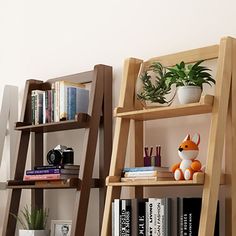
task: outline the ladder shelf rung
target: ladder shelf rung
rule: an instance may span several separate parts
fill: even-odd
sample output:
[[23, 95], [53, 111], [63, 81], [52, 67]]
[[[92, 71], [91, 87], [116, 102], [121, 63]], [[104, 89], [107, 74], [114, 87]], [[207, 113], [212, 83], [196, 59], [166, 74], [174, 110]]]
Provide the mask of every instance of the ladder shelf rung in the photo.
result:
[[210, 95], [204, 95], [206, 96], [202, 96], [200, 102], [196, 103], [192, 103], [183, 105], [173, 105], [166, 107], [162, 107], [150, 108], [139, 110], [128, 110], [124, 108], [119, 107], [115, 109], [114, 114], [115, 117], [125, 118], [129, 119], [140, 120], [146, 121], [144, 120], [153, 120], [157, 119], [168, 118], [184, 116], [202, 114], [209, 113], [212, 111], [212, 107], [214, 99], [214, 96]]

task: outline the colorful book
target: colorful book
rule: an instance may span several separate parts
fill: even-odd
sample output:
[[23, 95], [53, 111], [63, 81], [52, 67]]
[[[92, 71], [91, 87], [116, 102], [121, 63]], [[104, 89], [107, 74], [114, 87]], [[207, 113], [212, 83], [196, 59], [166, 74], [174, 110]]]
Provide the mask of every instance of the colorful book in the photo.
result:
[[67, 114], [67, 120], [73, 120], [75, 119], [76, 111], [76, 88], [72, 87], [68, 87], [67, 90], [67, 111], [66, 116]]
[[30, 180], [34, 181], [41, 180], [54, 180], [65, 179], [74, 178], [78, 178], [78, 175], [74, 175], [73, 173], [73, 175], [63, 174], [43, 174], [39, 175], [26, 175], [24, 176], [24, 180]]
[[124, 167], [123, 172], [133, 172], [148, 171], [155, 171], [162, 172], [166, 172], [168, 171], [169, 173], [169, 167], [160, 167], [150, 166], [146, 166], [144, 167], [137, 167], [125, 168]]
[[67, 92], [67, 88], [84, 88], [85, 86], [83, 84], [79, 83], [72, 82], [66, 81], [59, 81], [59, 115], [60, 113], [59, 118], [62, 119], [67, 118], [67, 102], [68, 96], [67, 98], [68, 93]]
[[140, 177], [144, 176], [149, 177], [149, 176], [164, 177], [173, 177], [173, 173], [171, 172], [159, 172], [155, 170], [153, 171], [134, 171], [126, 172], [124, 173], [124, 177]]
[[172, 181], [175, 179], [172, 177], [164, 177], [148, 176], [139, 176], [137, 177], [123, 177], [121, 178], [121, 182], [127, 182], [142, 181], [146, 180], [155, 181]]
[[26, 175], [34, 175], [51, 174], [77, 174], [78, 176], [79, 172], [79, 169], [65, 169], [59, 168], [55, 168], [53, 169], [49, 169], [33, 170], [28, 170], [26, 171]]

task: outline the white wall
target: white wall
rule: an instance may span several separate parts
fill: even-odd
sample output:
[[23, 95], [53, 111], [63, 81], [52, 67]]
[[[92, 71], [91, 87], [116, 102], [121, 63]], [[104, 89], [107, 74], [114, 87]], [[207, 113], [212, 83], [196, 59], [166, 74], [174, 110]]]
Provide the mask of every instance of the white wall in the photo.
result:
[[[179, 1], [161, 0], [128, 0], [124, 1], [112, 0], [89, 0], [85, 1], [47, 0], [36, 1], [28, 0], [0, 0], [0, 27], [1, 31], [0, 42], [0, 100], [5, 83], [19, 86], [21, 96], [23, 92], [23, 86], [26, 79], [37, 79], [46, 80], [50, 78], [91, 69], [94, 64], [101, 63], [112, 65], [114, 69], [114, 94], [113, 98], [114, 106], [117, 104], [121, 78], [121, 71], [124, 58], [135, 57], [146, 59], [155, 56], [192, 48], [218, 43], [221, 36], [227, 35], [236, 36], [236, 17], [235, 13], [236, 3], [232, 0], [223, 1], [203, 0], [195, 1], [183, 0]], [[207, 140], [206, 135], [207, 126], [203, 121], [208, 118], [195, 119], [197, 123], [194, 127], [192, 119], [185, 122], [181, 119], [177, 119], [176, 122], [171, 123], [167, 121], [164, 126], [160, 123], [154, 124], [147, 124], [148, 129], [157, 125], [156, 141], [151, 140], [150, 132], [146, 134], [146, 142], [154, 145], [159, 141], [158, 134], [161, 126], [167, 129], [160, 131], [167, 143], [160, 143], [165, 146], [163, 156], [175, 163], [176, 153], [173, 149], [172, 153], [168, 148], [177, 146], [180, 141], [191, 126], [191, 132], [198, 129], [204, 137], [203, 141]], [[71, 203], [73, 199], [73, 192], [56, 191], [47, 194], [48, 204], [57, 205], [57, 209], [51, 209], [51, 218], [58, 219], [70, 219], [72, 206], [67, 203], [65, 199], [68, 195]], [[87, 228], [87, 235], [92, 236], [98, 235], [96, 222], [95, 226]], [[54, 141], [48, 137], [48, 149], [53, 146]], [[94, 212], [90, 207], [90, 223]], [[58, 134], [58, 142], [62, 142], [60, 138]], [[173, 136], [173, 130], [178, 134]], [[99, 195], [94, 194], [94, 198]]]

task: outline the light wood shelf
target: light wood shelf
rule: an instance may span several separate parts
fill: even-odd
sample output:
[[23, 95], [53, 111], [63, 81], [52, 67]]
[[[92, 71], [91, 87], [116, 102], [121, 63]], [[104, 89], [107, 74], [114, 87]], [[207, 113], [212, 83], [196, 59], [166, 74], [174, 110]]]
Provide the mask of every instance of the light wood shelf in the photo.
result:
[[114, 114], [115, 117], [138, 120], [142, 121], [149, 120], [177, 117], [184, 116], [202, 114], [211, 112], [214, 99], [214, 96], [210, 95], [206, 95], [202, 97], [199, 103], [194, 103], [182, 105], [171, 106], [165, 107], [151, 108], [139, 110], [130, 110], [124, 109], [119, 107], [115, 109]]
[[[236, 111], [235, 107], [236, 93], [236, 68], [232, 66], [236, 63], [236, 39], [229, 37], [225, 37], [220, 40], [220, 44], [202, 48], [195, 49], [154, 58], [147, 61], [135, 58], [129, 58], [125, 61], [118, 108], [115, 109], [114, 116], [118, 118], [115, 125], [113, 148], [109, 176], [106, 180], [107, 188], [107, 192], [101, 236], [107, 236], [111, 235], [112, 229], [112, 203], [114, 199], [120, 199], [122, 187], [133, 187], [132, 192], [132, 196], [140, 199], [146, 197], [144, 194], [144, 186], [168, 186], [172, 187], [177, 186], [202, 186], [202, 203], [199, 227], [198, 236], [213, 236], [218, 202], [220, 184], [225, 183], [224, 189], [226, 198], [225, 211], [225, 232], [221, 235], [236, 235], [236, 224], [234, 224], [236, 213], [236, 160], [233, 155], [236, 151], [236, 141], [234, 138], [236, 135]], [[125, 166], [127, 154], [126, 154], [128, 143], [132, 150], [131, 161], [136, 166], [143, 166], [144, 130], [144, 121], [201, 114], [211, 113], [211, 122], [208, 145], [205, 173], [199, 173], [190, 181], [181, 181], [169, 180], [165, 181], [143, 180], [128, 182], [121, 182], [120, 173]], [[167, 107], [163, 107], [143, 109], [137, 100], [136, 95], [136, 82], [143, 70], [155, 61], [161, 62], [165, 66], [171, 66], [183, 61], [188, 64], [202, 60], [211, 60], [217, 58], [217, 70], [215, 78], [216, 82], [214, 96], [207, 95], [202, 97], [199, 103], [195, 103], [184, 105], [174, 105]], [[223, 156], [225, 156], [225, 175], [221, 176]], [[226, 143], [227, 148], [223, 148]]]
[[[163, 180], [159, 181], [149, 180], [141, 180], [125, 182], [121, 182], [121, 177], [119, 176], [108, 176], [106, 179], [106, 185], [109, 186], [122, 186], [126, 187], [137, 186], [183, 186], [190, 185], [188, 186], [197, 185], [203, 185], [204, 183], [205, 175], [206, 174], [198, 172], [200, 173], [194, 173], [193, 178], [193, 180], [185, 180], [177, 181], [173, 179], [174, 180]], [[223, 173], [221, 176], [220, 184], [225, 184], [225, 176]]]

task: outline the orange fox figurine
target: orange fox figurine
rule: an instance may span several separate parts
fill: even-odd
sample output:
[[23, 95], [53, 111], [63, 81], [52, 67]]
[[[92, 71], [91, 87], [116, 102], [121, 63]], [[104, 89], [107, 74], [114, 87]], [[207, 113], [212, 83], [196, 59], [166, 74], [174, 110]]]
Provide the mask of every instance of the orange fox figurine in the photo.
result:
[[175, 181], [176, 180], [191, 180], [193, 176], [194, 172], [201, 172], [201, 162], [195, 159], [198, 155], [199, 150], [198, 146], [200, 142], [200, 135], [196, 133], [191, 140], [189, 134], [187, 135], [179, 147], [178, 152], [179, 157], [183, 160], [181, 162], [172, 166], [171, 170], [174, 174]]

